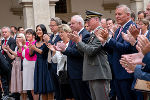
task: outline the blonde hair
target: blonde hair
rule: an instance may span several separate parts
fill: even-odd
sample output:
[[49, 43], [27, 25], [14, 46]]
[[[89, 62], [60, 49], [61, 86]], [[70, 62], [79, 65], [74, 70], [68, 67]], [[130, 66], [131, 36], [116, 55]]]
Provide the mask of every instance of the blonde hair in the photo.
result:
[[68, 26], [70, 25], [64, 24], [60, 25], [59, 25], [58, 29], [59, 27], [59, 31], [71, 32], [71, 28]]
[[23, 39], [23, 43], [21, 44], [25, 45], [26, 41], [25, 35], [23, 33], [20, 33], [16, 35], [19, 36]]

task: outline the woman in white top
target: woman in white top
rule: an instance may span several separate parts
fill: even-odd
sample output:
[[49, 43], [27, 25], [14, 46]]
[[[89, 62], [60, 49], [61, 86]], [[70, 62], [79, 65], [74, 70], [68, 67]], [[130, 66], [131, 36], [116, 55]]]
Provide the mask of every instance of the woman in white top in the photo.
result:
[[37, 58], [36, 54], [30, 55], [29, 54], [29, 48], [30, 44], [34, 45], [36, 41], [35, 40], [36, 33], [32, 29], [28, 29], [27, 31], [26, 29], [26, 37], [27, 41], [25, 46], [21, 53], [23, 58], [24, 58], [23, 61], [23, 89], [24, 91], [31, 90], [32, 95], [34, 100], [37, 100], [38, 99], [38, 95], [35, 95], [34, 92], [34, 76], [35, 62]]
[[[67, 70], [67, 56], [62, 54], [60, 51], [56, 51], [56, 49], [59, 50], [58, 46], [53, 46], [55, 45], [48, 44], [49, 49], [52, 51], [53, 51], [52, 56], [52, 61], [53, 63], [57, 63], [57, 74], [59, 77], [59, 72], [63, 70], [65, 66], [65, 70]], [[62, 40], [61, 42], [63, 42], [67, 47], [68, 45], [70, 38], [69, 40], [68, 35], [71, 31], [71, 29], [67, 24], [63, 24], [59, 26], [59, 35]], [[72, 92], [72, 91], [69, 84], [60, 84], [62, 98], [68, 100], [72, 100], [73, 97]]]

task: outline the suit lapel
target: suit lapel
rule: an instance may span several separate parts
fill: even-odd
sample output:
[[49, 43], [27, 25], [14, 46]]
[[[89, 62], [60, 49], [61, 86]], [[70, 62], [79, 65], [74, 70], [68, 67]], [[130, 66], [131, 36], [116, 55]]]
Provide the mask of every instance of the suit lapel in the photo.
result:
[[3, 39], [1, 45], [3, 45], [4, 41]]
[[[125, 34], [131, 24], [134, 22], [130, 21], [123, 27], [123, 30], [121, 32], [124, 32]], [[120, 33], [120, 34], [117, 39], [118, 42], [120, 39], [122, 39], [121, 36], [122, 38], [122, 34]], [[120, 27], [117, 33], [119, 34]]]
[[8, 46], [11, 42], [11, 37], [10, 37], [7, 43]]
[[85, 30], [84, 28], [79, 34], [79, 37]]
[[114, 39], [115, 38], [116, 40], [118, 33], [119, 35], [120, 28], [118, 28], [115, 33]]
[[68, 47], [73, 47], [71, 46], [75, 43], [71, 40], [70, 39]]
[[51, 41], [53, 39], [54, 35], [53, 33], [50, 37]]
[[58, 42], [60, 38], [59, 35], [57, 35], [54, 41], [54, 43]]
[[150, 30], [149, 30], [146, 36], [150, 42]]

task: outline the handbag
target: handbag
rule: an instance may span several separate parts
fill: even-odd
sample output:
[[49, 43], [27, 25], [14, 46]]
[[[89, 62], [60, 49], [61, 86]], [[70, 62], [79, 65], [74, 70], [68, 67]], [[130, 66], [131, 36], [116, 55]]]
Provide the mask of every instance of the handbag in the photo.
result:
[[66, 66], [66, 62], [65, 60], [64, 66], [62, 71], [59, 71], [59, 73], [58, 80], [60, 84], [69, 84], [69, 80], [67, 70], [65, 70]]
[[142, 80], [141, 79], [137, 79], [135, 84], [134, 89], [147, 92], [150, 92], [150, 81]]

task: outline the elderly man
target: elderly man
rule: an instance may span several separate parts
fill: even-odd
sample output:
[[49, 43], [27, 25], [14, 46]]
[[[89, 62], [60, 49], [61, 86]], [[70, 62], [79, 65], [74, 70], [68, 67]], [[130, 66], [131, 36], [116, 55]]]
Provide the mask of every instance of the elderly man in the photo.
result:
[[146, 15], [146, 19], [150, 20], [150, 2], [149, 2], [146, 8], [146, 12], [145, 10]]
[[107, 53], [103, 50], [102, 45], [102, 44], [96, 37], [94, 33], [97, 29], [102, 28], [100, 25], [100, 17], [103, 16], [99, 13], [91, 11], [86, 11], [89, 27], [92, 31], [92, 33], [90, 38], [87, 44], [81, 41], [81, 39], [78, 34], [72, 34], [71, 39], [76, 42], [76, 43], [78, 50], [84, 52], [83, 72], [83, 80], [88, 81], [92, 97], [92, 100], [108, 100], [109, 86], [109, 79], [110, 81], [112, 77], [111, 72], [111, 71], [107, 58]]
[[10, 27], [11, 31], [11, 35], [12, 35], [14, 39], [16, 39], [17, 31], [17, 27], [13, 26]]
[[[65, 55], [67, 55], [67, 69], [70, 81], [69, 80], [72, 90], [75, 100], [91, 100], [91, 97], [89, 87], [87, 83], [87, 82], [82, 80], [83, 70], [83, 58], [82, 53], [77, 50], [76, 43], [70, 40], [68, 46], [66, 46], [66, 45], [62, 43], [57, 46], [61, 49], [60, 51]], [[71, 19], [70, 23], [72, 24], [70, 26], [74, 34], [77, 34], [82, 35], [82, 40], [84, 43], [87, 42], [87, 41], [89, 37], [90, 36], [88, 31], [85, 29], [84, 28], [84, 22], [83, 18], [79, 15], [74, 15]]]
[[127, 33], [126, 32], [131, 24], [134, 24], [132, 20], [131, 19], [131, 10], [125, 5], [118, 5], [115, 12], [117, 22], [121, 27], [118, 28], [115, 33], [114, 38], [109, 38], [108, 36], [109, 33], [104, 30], [101, 30], [100, 32], [101, 34], [96, 33], [96, 35], [99, 39], [101, 42], [105, 43], [104, 46], [109, 52], [112, 56], [113, 61], [112, 62], [112, 69], [114, 76], [114, 83], [116, 91], [117, 99], [118, 100], [136, 100], [136, 96], [133, 90], [131, 90], [131, 86], [133, 81], [133, 75], [126, 72], [126, 71], [121, 65], [119, 61], [121, 57], [121, 55], [126, 54], [132, 53], [137, 51], [135, 47], [131, 46], [131, 44], [126, 41], [122, 38], [121, 32]]
[[1, 72], [1, 76], [2, 86], [4, 92], [4, 96], [3, 98], [4, 100], [8, 98], [9, 92], [9, 84], [11, 72], [11, 68], [12, 66], [11, 64], [13, 60], [9, 58], [9, 57], [5, 51], [2, 49], [5, 49], [7, 44], [8, 46], [9, 44], [10, 50], [11, 48], [14, 52], [16, 44], [14, 39], [10, 37], [11, 31], [9, 27], [4, 27], [2, 28], [2, 32], [3, 38], [1, 43], [2, 47], [2, 48], [0, 56], [0, 62], [1, 66], [0, 68]]

